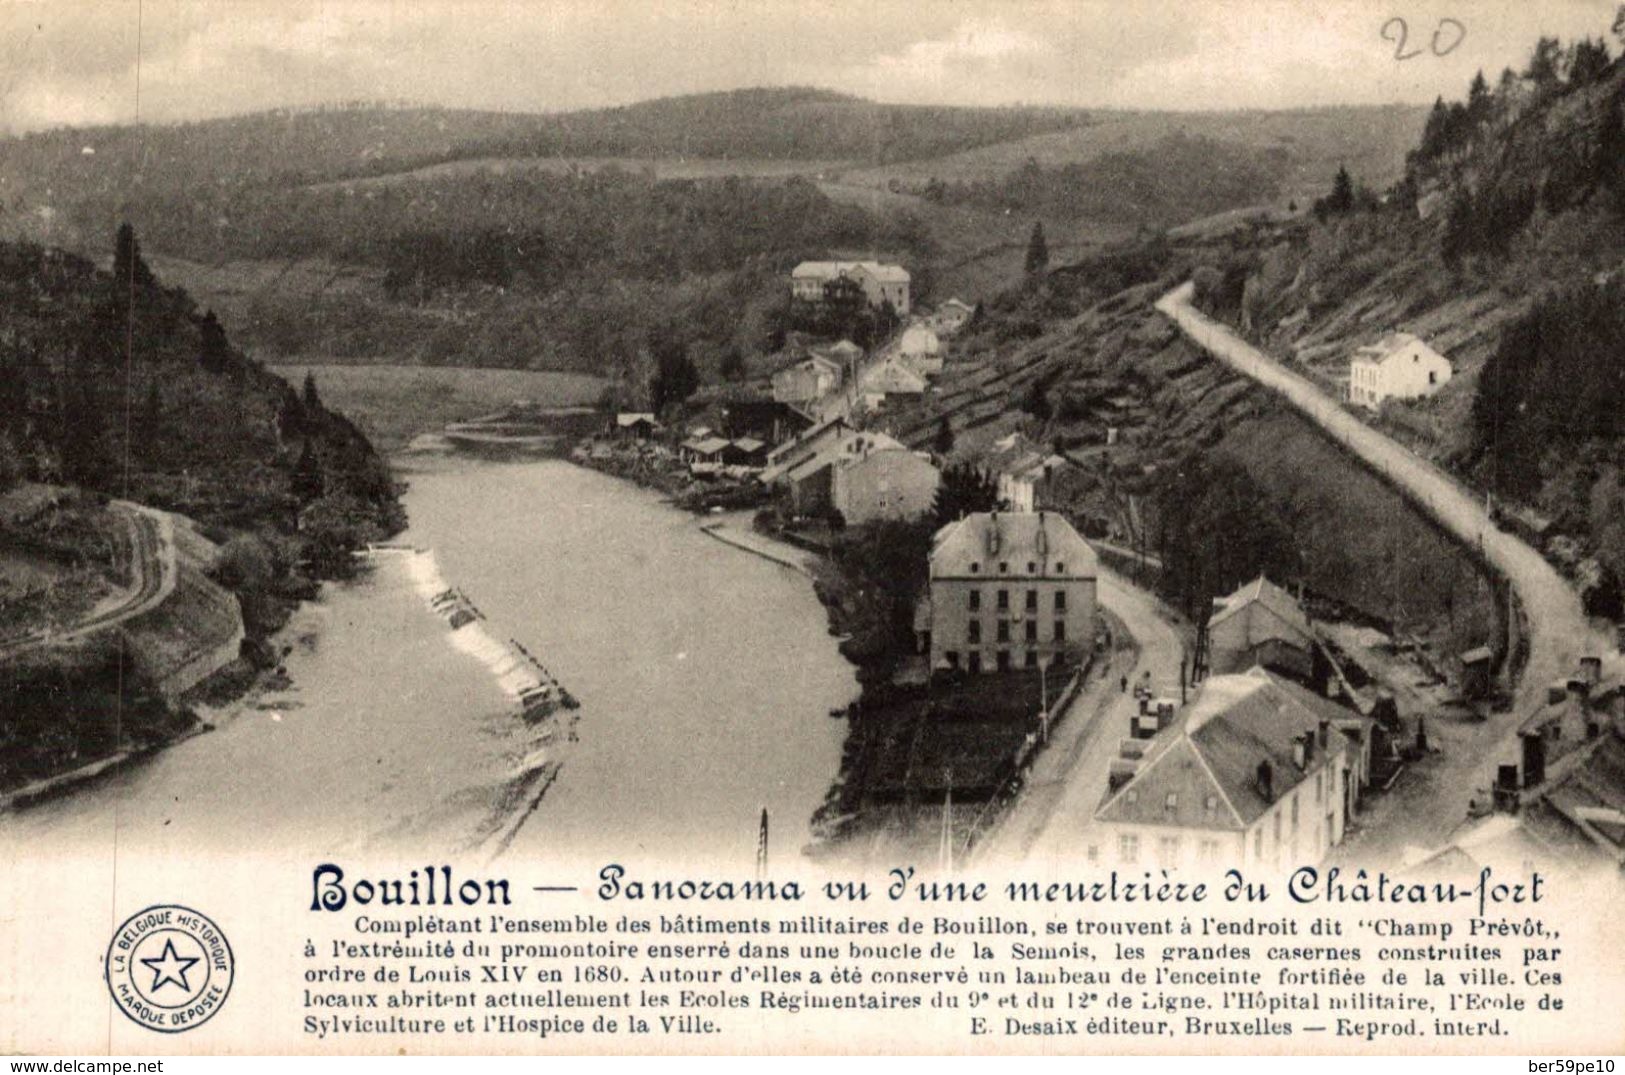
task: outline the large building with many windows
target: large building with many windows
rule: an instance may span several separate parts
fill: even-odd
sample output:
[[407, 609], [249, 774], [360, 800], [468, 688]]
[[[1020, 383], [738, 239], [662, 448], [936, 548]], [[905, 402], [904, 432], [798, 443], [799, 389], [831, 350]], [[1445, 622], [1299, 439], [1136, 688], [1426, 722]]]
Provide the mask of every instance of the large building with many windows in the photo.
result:
[[1095, 553], [1063, 516], [1050, 512], [1021, 513], [974, 513], [941, 528], [934, 538], [930, 561], [928, 606], [918, 620], [923, 628], [920, 642], [933, 670], [960, 669], [978, 673], [1047, 666], [1060, 655], [1093, 644], [1097, 621], [1096, 589], [1098, 565]]
[[844, 278], [855, 282], [862, 290], [868, 303], [877, 308], [888, 302], [899, 316], [906, 316], [910, 309], [910, 274], [900, 266], [871, 260], [855, 261], [806, 261], [797, 265], [791, 274], [792, 292], [795, 298], [812, 302], [823, 302], [826, 286], [836, 280]]
[[1259, 667], [1245, 673], [1210, 677], [1190, 705], [1154, 738], [1127, 781], [1114, 782], [1097, 811], [1084, 848], [1090, 861], [1118, 867], [1164, 869], [1291, 868], [1320, 862], [1342, 840], [1364, 778], [1371, 721]]

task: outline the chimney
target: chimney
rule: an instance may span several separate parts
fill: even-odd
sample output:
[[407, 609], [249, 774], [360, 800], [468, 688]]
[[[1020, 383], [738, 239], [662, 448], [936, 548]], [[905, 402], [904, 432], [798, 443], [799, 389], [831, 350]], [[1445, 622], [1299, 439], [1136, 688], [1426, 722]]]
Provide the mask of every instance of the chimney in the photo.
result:
[[1273, 802], [1273, 770], [1268, 760], [1261, 760], [1257, 768], [1256, 781], [1259, 792], [1266, 802]]
[[1323, 752], [1327, 750], [1329, 746], [1331, 724], [1330, 720], [1324, 719], [1319, 722], [1318, 736], [1319, 746]]
[[990, 514], [990, 520], [986, 542], [987, 551], [991, 555], [996, 555], [1000, 547], [1000, 538], [998, 526], [998, 513], [995, 511]]
[[1585, 656], [1580, 659], [1580, 675], [1588, 687], [1595, 687], [1601, 680], [1601, 658], [1597, 656]]
[[1293, 740], [1293, 762], [1301, 770], [1306, 769], [1308, 760], [1306, 739], [1297, 736]]

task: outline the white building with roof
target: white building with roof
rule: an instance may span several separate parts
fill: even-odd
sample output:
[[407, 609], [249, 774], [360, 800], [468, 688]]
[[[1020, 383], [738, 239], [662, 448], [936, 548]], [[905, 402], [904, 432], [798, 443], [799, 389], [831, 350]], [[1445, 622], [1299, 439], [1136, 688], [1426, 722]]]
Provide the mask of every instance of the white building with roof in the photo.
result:
[[964, 327], [974, 314], [975, 308], [970, 304], [954, 297], [939, 304], [930, 318], [933, 326], [940, 335], [952, 335]]
[[980, 672], [1047, 665], [1064, 653], [1092, 645], [1097, 628], [1097, 555], [1064, 517], [1054, 513], [983, 513], [974, 513], [941, 528], [934, 537], [929, 563], [929, 629], [921, 640], [933, 670], [956, 669]]
[[1126, 781], [1109, 790], [1096, 812], [1085, 853], [1095, 863], [1131, 869], [1287, 869], [1319, 862], [1342, 840], [1364, 776], [1363, 751], [1369, 750], [1370, 720], [1258, 667], [1246, 673], [1211, 677], [1194, 700], [1154, 738]]
[[797, 265], [791, 275], [792, 293], [795, 298], [812, 302], [823, 301], [825, 285], [841, 277], [851, 278], [861, 286], [870, 305], [878, 307], [888, 301], [899, 316], [906, 316], [909, 311], [910, 274], [900, 266], [872, 260], [855, 261], [806, 261]]
[[984, 476], [994, 481], [999, 501], [1007, 510], [1015, 512], [1032, 512], [1042, 508], [1039, 491], [1047, 481], [1068, 464], [1064, 457], [1045, 450], [1018, 430], [995, 441], [990, 451], [980, 460], [979, 467]]
[[804, 406], [838, 389], [843, 379], [843, 367], [833, 359], [816, 354], [773, 373], [771, 380], [773, 399], [777, 402], [795, 406]]
[[1453, 371], [1450, 361], [1412, 333], [1394, 332], [1375, 343], [1358, 349], [1350, 365], [1349, 400], [1375, 410], [1387, 399], [1416, 399], [1432, 395], [1451, 379]]
[[1307, 678], [1313, 673], [1316, 639], [1307, 616], [1293, 595], [1261, 575], [1229, 595], [1216, 600], [1207, 624], [1208, 668], [1215, 673], [1242, 672], [1259, 665]]
[[916, 323], [909, 326], [900, 336], [897, 347], [898, 354], [914, 369], [923, 374], [932, 375], [941, 373], [943, 366], [942, 347], [938, 334], [926, 324]]

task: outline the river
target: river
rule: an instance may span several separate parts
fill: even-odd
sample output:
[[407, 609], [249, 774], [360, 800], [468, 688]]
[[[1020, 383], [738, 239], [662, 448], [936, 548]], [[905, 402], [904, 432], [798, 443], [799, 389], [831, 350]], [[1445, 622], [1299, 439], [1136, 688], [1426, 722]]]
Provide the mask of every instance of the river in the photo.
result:
[[[838, 654], [810, 584], [797, 572], [720, 543], [649, 491], [560, 461], [498, 463], [456, 457], [408, 463], [410, 528], [400, 541], [432, 552], [379, 555], [361, 580], [326, 587], [322, 599], [302, 607], [285, 632], [290, 687], [263, 695], [204, 733], [51, 801], [0, 817], [0, 834], [33, 847], [162, 857], [245, 846], [303, 856], [380, 852], [585, 861], [688, 858], [749, 864], [755, 857], [760, 810], [771, 813], [771, 855], [780, 863], [799, 854], [809, 837], [808, 822], [837, 772], [845, 724], [825, 715], [857, 694], [853, 670]], [[572, 725], [528, 726], [468, 641], [477, 630], [499, 643], [517, 639], [582, 702]], [[426, 596], [440, 578], [464, 591], [486, 618], [456, 632], [429, 608]]]

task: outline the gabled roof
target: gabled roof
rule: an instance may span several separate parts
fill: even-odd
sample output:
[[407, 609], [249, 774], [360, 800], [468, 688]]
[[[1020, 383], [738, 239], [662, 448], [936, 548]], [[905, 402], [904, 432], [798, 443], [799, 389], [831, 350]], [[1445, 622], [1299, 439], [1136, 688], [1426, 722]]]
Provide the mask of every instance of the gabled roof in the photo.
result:
[[1289, 593], [1262, 575], [1221, 600], [1224, 606], [1212, 614], [1209, 621], [1210, 628], [1226, 620], [1255, 603], [1262, 606], [1308, 639], [1313, 639], [1313, 633], [1307, 617], [1298, 603]]
[[842, 371], [841, 363], [822, 354], [814, 352], [807, 357], [775, 372], [772, 377], [776, 379], [785, 374], [796, 371], [802, 371], [812, 368], [822, 368], [839, 377]]
[[860, 381], [864, 389], [873, 391], [877, 385], [884, 387], [889, 385], [891, 391], [923, 392], [927, 384], [927, 378], [894, 356], [868, 368], [861, 376]]
[[696, 438], [685, 443], [684, 447], [701, 455], [709, 455], [717, 453], [729, 445], [729, 441], [723, 437], [711, 436], [702, 439]]
[[[1055, 578], [1055, 563], [1065, 564], [1064, 578], [1095, 578], [1098, 573], [1098, 557], [1064, 517], [1054, 512], [1018, 513], [981, 513], [971, 514], [938, 530], [930, 557], [930, 576], [963, 578], [977, 574], [998, 579], [997, 564], [1004, 561], [1014, 566], [1006, 578], [1021, 578], [1028, 562], [1041, 563], [1041, 574]], [[995, 534], [997, 538], [996, 549], [992, 547]]]
[[870, 260], [856, 261], [803, 261], [792, 270], [792, 278], [830, 278], [843, 273], [850, 274], [860, 270], [883, 282], [906, 283], [910, 280], [909, 274], [901, 266]]
[[1353, 363], [1383, 365], [1414, 344], [1420, 344], [1426, 354], [1434, 356], [1448, 364], [1448, 359], [1412, 333], [1404, 332], [1393, 332], [1386, 335], [1376, 342], [1361, 347], [1356, 350]]
[[872, 452], [891, 450], [907, 450], [903, 444], [886, 434], [877, 432], [841, 429], [833, 439], [826, 439], [807, 455], [799, 456], [787, 464], [782, 463], [764, 471], [761, 477], [764, 482], [771, 483], [783, 474], [792, 482], [800, 481], [840, 461], [849, 455], [858, 458]]
[[[1154, 741], [1132, 779], [1106, 798], [1095, 814], [1098, 821], [1234, 831], [1245, 830], [1281, 798], [1326, 765], [1328, 756], [1342, 756], [1348, 741], [1342, 734], [1331, 735], [1327, 751], [1315, 746], [1306, 767], [1299, 770], [1294, 757], [1294, 741], [1319, 730], [1322, 720], [1341, 728], [1366, 720], [1359, 715], [1256, 667], [1244, 674], [1212, 676], [1195, 699]], [[1272, 797], [1266, 800], [1257, 780], [1260, 762], [1270, 763]]]
[[616, 419], [617, 426], [624, 428], [642, 422], [653, 424], [658, 424], [654, 414], [646, 412], [622, 412], [617, 414]]
[[893, 468], [900, 465], [905, 465], [921, 471], [925, 470], [940, 473], [927, 455], [914, 451], [899, 443], [894, 442], [889, 445], [878, 445], [860, 453], [839, 455], [834, 461], [835, 465], [845, 470], [871, 465]]
[[766, 446], [764, 441], [753, 437], [742, 437], [733, 441], [733, 446], [748, 453], [753, 453], [759, 451]]
[[908, 283], [911, 278], [909, 273], [900, 266], [893, 264], [881, 263], [873, 261], [864, 261], [857, 264], [857, 268], [881, 281], [892, 283]]
[[945, 310], [952, 307], [962, 310], [968, 314], [974, 312], [974, 306], [961, 300], [956, 297], [952, 297], [939, 304], [938, 310]]

